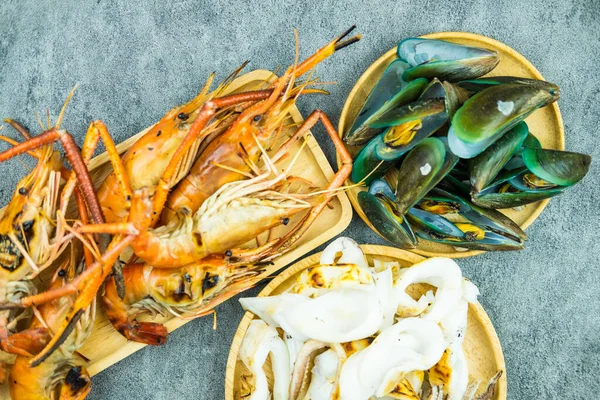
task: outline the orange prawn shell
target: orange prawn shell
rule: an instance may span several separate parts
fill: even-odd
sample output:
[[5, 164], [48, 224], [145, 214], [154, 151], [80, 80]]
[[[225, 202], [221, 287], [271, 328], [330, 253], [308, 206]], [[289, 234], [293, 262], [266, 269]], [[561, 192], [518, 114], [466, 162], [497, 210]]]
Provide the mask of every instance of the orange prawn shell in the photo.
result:
[[[160, 122], [155, 125], [128, 150], [122, 158], [123, 162], [132, 190], [147, 188], [153, 190], [157, 184], [169, 161], [183, 140], [187, 133], [188, 122], [179, 120], [177, 110], [171, 110]], [[113, 171], [104, 181], [98, 191], [98, 197], [107, 222], [117, 222], [124, 221], [127, 217], [129, 212], [126, 201], [120, 191], [116, 176]]]
[[[218, 287], [222, 287], [231, 272], [231, 267], [222, 256], [211, 256], [179, 268], [167, 269], [155, 268], [144, 263], [139, 263], [126, 268], [123, 272], [126, 294], [122, 301], [125, 305], [130, 306], [146, 298], [151, 297], [161, 304], [175, 306], [184, 306], [194, 304]], [[106, 289], [106, 296], [114, 300], [111, 304], [118, 304], [116, 290], [113, 280], [109, 280]]]
[[169, 196], [160, 220], [165, 224], [175, 218], [177, 212], [184, 211], [190, 214], [194, 213], [199, 209], [203, 202], [225, 184], [243, 179], [244, 175], [233, 171], [248, 173], [252, 170], [250, 164], [257, 164], [262, 152], [260, 148], [269, 149], [273, 144], [277, 137], [274, 133], [281, 126], [287, 115], [289, 108], [295, 103], [295, 99], [290, 100], [285, 97], [279, 98], [284, 85], [280, 84], [273, 92], [269, 98], [259, 102], [245, 110], [227, 130], [209, 144], [194, 163], [189, 172], [176, 186]]
[[[8, 236], [10, 234], [15, 235], [29, 252], [35, 262], [47, 260], [38, 260], [46, 248], [49, 236], [53, 230], [52, 223], [49, 219], [53, 215], [44, 215], [43, 209], [45, 203], [51, 206], [57, 200], [50, 197], [58, 195], [58, 175], [63, 162], [60, 153], [47, 147], [42, 150], [42, 155], [33, 171], [20, 181], [13, 195], [0, 220], [0, 280], [19, 280], [32, 271], [29, 264]], [[51, 173], [55, 173], [54, 178]]]
[[[61, 385], [52, 386], [57, 375], [66, 374], [64, 367], [73, 365], [73, 360], [68, 357], [63, 360], [64, 355], [60, 351], [56, 351], [48, 360], [33, 368], [29, 366], [30, 358], [20, 356], [16, 358], [10, 372], [9, 388], [12, 399], [43, 400], [49, 399], [51, 394], [58, 391], [65, 392], [71, 388], [61, 379]], [[47, 326], [54, 331], [59, 327], [70, 310], [73, 298], [61, 297], [38, 307], [39, 312]], [[60, 287], [66, 282], [56, 273], [48, 289]], [[90, 389], [89, 383], [75, 392], [84, 397], [67, 397], [71, 398], [84, 398]], [[44, 327], [38, 318], [33, 318], [29, 328], [40, 328]], [[84, 370], [83, 375], [88, 375]]]
[[[176, 107], [171, 110], [128, 149], [122, 159], [132, 191], [146, 188], [153, 192], [173, 155], [187, 134], [190, 127], [196, 118], [201, 107], [210, 97], [207, 93], [212, 81], [212, 75], [202, 90], [196, 97], [186, 104]], [[122, 222], [127, 218], [129, 210], [127, 200], [123, 198], [114, 170], [102, 184], [97, 194], [107, 222]]]

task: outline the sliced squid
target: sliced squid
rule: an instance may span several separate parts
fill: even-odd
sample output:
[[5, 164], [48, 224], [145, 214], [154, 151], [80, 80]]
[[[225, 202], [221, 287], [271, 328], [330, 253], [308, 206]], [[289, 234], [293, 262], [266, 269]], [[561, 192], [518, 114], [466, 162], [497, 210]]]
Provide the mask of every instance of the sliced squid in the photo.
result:
[[299, 352], [304, 342], [295, 338], [289, 334], [284, 332], [283, 337], [284, 342], [288, 350], [289, 359], [290, 363], [290, 369], [293, 370], [294, 364], [297, 358]]
[[288, 398], [288, 390], [291, 372], [287, 347], [283, 341], [279, 336], [275, 328], [268, 326], [264, 321], [258, 320], [252, 320], [240, 348], [239, 358], [252, 373], [255, 378], [255, 386], [249, 399], [252, 400], [270, 400], [271, 396], [266, 375], [263, 370], [263, 366], [269, 354], [271, 354], [271, 362], [274, 379], [273, 390], [273, 400], [283, 400]]
[[367, 337], [376, 333], [382, 323], [383, 317], [375, 284], [353, 289], [342, 289], [330, 291], [316, 298], [308, 298], [301, 295], [285, 294], [263, 298], [250, 298], [240, 299], [243, 308], [254, 313], [273, 327], [280, 327], [294, 338], [301, 341], [305, 341], [311, 339], [329, 343], [336, 343], [347, 342]]
[[[418, 398], [426, 375], [429, 379], [431, 395], [427, 398], [462, 399], [468, 384], [468, 368], [462, 344], [466, 332], [468, 304], [477, 301], [478, 289], [463, 277], [459, 267], [454, 261], [444, 258], [432, 258], [408, 268], [400, 268], [399, 263], [374, 260], [374, 268], [370, 268], [361, 249], [351, 238], [338, 238], [327, 247], [321, 257], [321, 265], [304, 270], [287, 292], [276, 296], [240, 299], [243, 308], [259, 316], [266, 324], [254, 326], [249, 344], [244, 343], [239, 357], [256, 376], [256, 385], [251, 400], [269, 398], [270, 394], [262, 368], [268, 353], [272, 354], [273, 366], [277, 371], [273, 399], [297, 397], [302, 393], [305, 400], [337, 398], [344, 400]], [[409, 285], [423, 283], [436, 287], [415, 300], [406, 292]], [[284, 329], [283, 340], [279, 337], [275, 328]], [[308, 367], [314, 357], [314, 367], [309, 372]]]
[[402, 375], [412, 371], [421, 370], [427, 370], [437, 363], [444, 352], [445, 346], [444, 338], [440, 328], [435, 322], [419, 318], [407, 318], [402, 320], [380, 333], [369, 347], [352, 355], [342, 366], [340, 381], [340, 399], [345, 400], [361, 400], [368, 399], [372, 396], [381, 397], [389, 393], [395, 386]]
[[367, 268], [360, 267], [354, 264], [342, 265], [337, 266], [323, 265], [312, 267], [302, 271], [294, 285], [289, 289], [288, 293], [300, 294], [310, 297], [317, 297], [332, 290], [344, 288], [356, 288], [362, 285], [372, 285], [374, 281], [371, 271]]
[[378, 330], [380, 332], [388, 328], [394, 324], [397, 305], [395, 299], [395, 295], [392, 268], [386, 268], [374, 274], [374, 278], [382, 315], [382, 322]]
[[336, 388], [336, 382], [338, 374], [339, 358], [335, 351], [330, 349], [317, 356], [314, 361], [314, 366], [311, 371], [311, 379], [306, 398], [306, 400], [329, 400], [332, 398], [332, 394]]
[[[447, 258], [431, 258], [410, 267], [400, 270], [400, 276], [395, 283], [395, 288], [397, 304], [397, 311], [400, 316], [419, 316], [424, 319], [438, 322], [456, 306], [462, 296], [462, 273], [459, 266], [452, 260]], [[425, 294], [418, 300], [414, 300], [406, 291], [409, 285], [418, 283], [426, 283], [437, 288], [435, 295], [431, 300], [433, 293]]]
[[383, 302], [370, 269], [359, 265], [367, 265], [363, 253], [356, 243], [350, 239], [340, 238], [328, 246], [322, 257], [322, 262], [338, 263], [337, 266], [320, 266], [305, 270], [288, 293], [264, 298], [248, 298], [240, 299], [243, 308], [257, 315], [271, 326], [280, 327], [295, 339], [303, 342], [310, 339], [330, 343], [349, 342], [370, 336], [377, 332], [382, 325], [384, 318], [382, 307]]
[[468, 384], [468, 366], [462, 345], [466, 332], [467, 323], [468, 305], [470, 303], [476, 302], [479, 292], [476, 286], [467, 280], [463, 280], [462, 287], [462, 295], [458, 302], [452, 310], [442, 318], [439, 324], [442, 330], [446, 342], [447, 350], [442, 358], [433, 369], [433, 373], [430, 373], [430, 379], [433, 385], [443, 385], [443, 390], [449, 400], [461, 400], [466, 392]]
[[264, 297], [242, 298], [239, 300], [244, 310], [252, 312], [269, 325], [273, 327], [282, 327], [286, 333], [285, 323], [281, 324], [281, 318], [275, 316], [284, 311], [310, 300], [310, 299], [302, 295], [287, 293], [280, 294], [282, 295]]
[[320, 265], [334, 265], [353, 264], [363, 268], [368, 268], [369, 266], [365, 256], [359, 246], [354, 240], [347, 237], [340, 237], [328, 245], [323, 252], [320, 259]]

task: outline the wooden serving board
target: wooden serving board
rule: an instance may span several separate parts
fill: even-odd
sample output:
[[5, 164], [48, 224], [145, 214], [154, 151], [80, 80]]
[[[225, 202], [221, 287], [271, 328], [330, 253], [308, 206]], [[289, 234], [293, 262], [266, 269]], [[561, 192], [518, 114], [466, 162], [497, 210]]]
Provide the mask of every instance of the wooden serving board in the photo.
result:
[[[276, 259], [266, 270], [262, 276], [268, 276], [340, 233], [349, 225], [352, 217], [352, 208], [346, 195], [341, 192], [330, 201], [331, 207], [326, 207], [320, 216], [291, 251]], [[129, 342], [114, 329], [104, 313], [99, 301], [98, 311], [92, 334], [79, 352], [89, 360], [87, 367], [90, 374], [94, 375], [144, 347], [145, 345], [134, 342]], [[334, 172], [314, 137], [310, 133], [307, 137], [307, 142], [291, 171], [291, 175], [302, 177], [322, 188], [333, 176]], [[239, 77], [232, 82], [225, 94], [262, 88], [275, 77], [272, 72], [265, 70], [255, 70]], [[88, 166], [97, 189], [112, 170], [105, 153], [93, 158]], [[136, 140], [147, 132], [150, 127], [116, 146], [120, 154], [124, 153]], [[188, 322], [180, 319], [171, 318], [163, 321], [170, 332]], [[290, 111], [290, 118], [298, 125], [304, 120], [297, 108], [293, 107]], [[0, 398], [10, 398], [5, 384], [0, 390]], [[297, 216], [287, 227], [282, 227], [280, 233], [285, 232], [301, 216]], [[293, 154], [300, 149], [300, 141], [289, 151]], [[292, 157], [288, 157], [277, 166], [285, 167]], [[281, 141], [285, 139], [293, 128], [289, 128], [282, 136]], [[42, 277], [41, 287], [46, 286]]]
[[[515, 50], [500, 42], [481, 35], [462, 32], [442, 32], [422, 36], [423, 38], [444, 40], [461, 44], [485, 48], [498, 52], [500, 59], [500, 63], [488, 76], [514, 76], [544, 80], [540, 72], [522, 55]], [[388, 65], [397, 58], [397, 48], [395, 47], [383, 55], [370, 66], [359, 79], [348, 96], [340, 117], [338, 131], [342, 136], [349, 130], [368, 95], [379, 79]], [[561, 150], [565, 150], [563, 120], [557, 102], [533, 112], [525, 121], [531, 131], [540, 141], [544, 148]], [[441, 256], [455, 258], [471, 257], [485, 252], [478, 250], [458, 251], [452, 246], [420, 240], [417, 248], [410, 250], [425, 256]], [[550, 199], [546, 199], [526, 206], [519, 212], [512, 209], [500, 210], [524, 229], [531, 225], [547, 205]], [[370, 228], [377, 232], [362, 210], [357, 200], [358, 192], [367, 189], [363, 187], [349, 190], [348, 195], [357, 213]]]
[[[483, 386], [499, 370], [505, 371], [497, 384], [494, 400], [503, 400], [507, 399], [507, 389], [506, 368], [501, 346], [498, 337], [490, 320], [482, 306], [478, 303], [469, 305], [467, 328], [463, 345], [468, 364], [469, 373], [472, 378], [483, 382]], [[250, 373], [242, 362], [238, 360], [239, 349], [250, 323], [256, 317], [250, 312], [246, 312], [241, 321], [232, 343], [227, 364], [225, 383], [225, 400], [238, 400], [242, 399], [241, 387], [242, 375], [248, 376]], [[257, 296], [261, 297], [280, 294], [293, 285], [301, 271], [319, 264], [321, 252], [310, 256], [289, 267], [268, 284]], [[410, 252], [386, 246], [370, 245], [360, 245], [371, 266], [373, 258], [384, 261], [396, 261], [403, 267], [408, 267], [426, 259], [420, 256]], [[272, 385], [272, 378], [266, 371]]]

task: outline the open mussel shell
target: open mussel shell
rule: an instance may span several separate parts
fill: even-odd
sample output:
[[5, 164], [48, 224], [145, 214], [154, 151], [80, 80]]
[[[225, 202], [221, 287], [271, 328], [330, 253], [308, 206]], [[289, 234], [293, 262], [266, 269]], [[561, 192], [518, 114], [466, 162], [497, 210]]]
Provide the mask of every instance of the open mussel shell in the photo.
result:
[[448, 135], [450, 147], [455, 154], [462, 158], [472, 158], [480, 154], [506, 132], [523, 120], [538, 108], [556, 100], [558, 96], [542, 88], [533, 86], [513, 84], [502, 84], [487, 88], [470, 98], [454, 115]]
[[431, 126], [430, 130], [433, 132], [443, 125], [448, 119], [445, 107], [445, 102], [444, 98], [428, 98], [419, 100], [398, 108], [392, 109], [380, 116], [370, 124], [371, 126], [381, 128], [402, 126], [402, 132], [411, 129], [415, 131], [423, 130], [422, 125], [426, 123]]
[[528, 148], [523, 150], [521, 156], [526, 167], [534, 174], [541, 179], [556, 185], [565, 186], [572, 186], [581, 180], [588, 172], [591, 162], [591, 156], [579, 153], [545, 149]]
[[430, 82], [421, 95], [419, 99], [422, 100], [432, 98], [444, 98], [446, 111], [449, 119], [451, 119], [460, 106], [468, 99], [468, 92], [460, 87], [447, 82], [442, 82], [436, 78]]
[[357, 199], [359, 204], [369, 221], [376, 229], [379, 234], [391, 243], [401, 248], [415, 248], [417, 240], [407, 220], [400, 214], [396, 214], [393, 201], [382, 195], [377, 196], [365, 191], [361, 191], [358, 195]]
[[472, 249], [485, 250], [518, 250], [523, 248], [527, 237], [517, 224], [498, 211], [484, 209], [473, 204], [464, 198], [436, 188], [427, 195], [413, 208], [409, 212], [407, 216], [417, 236], [425, 240], [450, 245]]
[[443, 81], [455, 82], [478, 78], [493, 70], [500, 61], [498, 54], [493, 51], [481, 48], [466, 46], [439, 40], [416, 38], [409, 38], [400, 42], [398, 46], [398, 54], [399, 58], [409, 63], [411, 68], [404, 72], [403, 79], [409, 81], [418, 78], [425, 78], [430, 79], [437, 78]]
[[365, 143], [383, 131], [383, 127], [376, 127], [372, 126], [371, 122], [378, 119], [378, 117], [386, 112], [410, 103], [418, 99], [428, 83], [426, 79], [419, 79], [409, 83], [393, 84], [391, 88], [385, 89], [381, 87], [382, 80], [391, 81], [402, 78], [397, 76], [405, 69], [406, 63], [396, 59], [386, 70], [383, 76], [371, 93], [349, 132], [345, 136], [344, 141], [350, 145], [360, 145]]
[[355, 158], [351, 177], [354, 182], [364, 181], [368, 184], [373, 180], [384, 175], [394, 163], [397, 160], [439, 129], [448, 121], [444, 98], [434, 98], [420, 100], [392, 110], [380, 117], [371, 125], [377, 127], [388, 127], [385, 131], [370, 141], [359, 153]]
[[508, 161], [503, 169], [512, 170], [523, 167], [524, 165], [523, 161], [521, 156], [524, 149], [529, 148], [543, 148], [539, 140], [536, 136], [529, 132], [529, 133], [522, 144], [521, 148], [517, 151], [515, 155]]
[[488, 77], [470, 80], [467, 80], [457, 83], [458, 86], [472, 94], [477, 93], [492, 86], [504, 84], [516, 84], [536, 87], [550, 92], [553, 96], [558, 98], [560, 95], [560, 90], [559, 86], [549, 82], [541, 80], [527, 78], [507, 76], [501, 76], [497, 77]]
[[458, 157], [452, 154], [448, 149], [444, 139], [436, 138], [427, 138], [414, 147], [405, 157], [398, 171], [398, 175], [399, 179], [396, 188], [396, 208], [400, 214], [404, 214], [438, 183], [441, 179], [449, 173], [458, 161]]
[[399, 93], [406, 83], [402, 78], [403, 72], [410, 67], [406, 62], [396, 59], [386, 68], [378, 82], [369, 94], [364, 104], [354, 122], [346, 137], [347, 141], [352, 139], [355, 131], [372, 115], [378, 110], [388, 101], [398, 93]]
[[521, 122], [505, 134], [480, 154], [468, 161], [471, 188], [474, 193], [478, 193], [494, 179], [502, 169], [521, 147], [529, 133], [528, 128], [525, 122]]
[[380, 135], [373, 139], [364, 147], [361, 150], [355, 158], [353, 162], [353, 166], [351, 174], [351, 180], [356, 183], [363, 182], [368, 185], [376, 179], [381, 177], [394, 165], [394, 161], [384, 161], [377, 156], [377, 148], [385, 146]]
[[472, 196], [473, 203], [489, 209], [500, 209], [520, 207], [524, 205], [553, 197], [563, 192], [567, 188], [556, 186], [553, 188], [547, 188], [543, 190], [531, 190], [525, 191], [519, 190], [519, 187], [525, 189], [526, 185], [522, 184], [523, 177], [528, 173], [527, 169], [524, 167], [518, 169], [507, 171], [488, 186], [479, 193]]
[[387, 181], [382, 179], [376, 179], [370, 184], [368, 192], [375, 196], [381, 195], [385, 196], [389, 199], [395, 199], [395, 194], [393, 190]]
[[505, 170], [487, 187], [472, 197], [473, 202], [484, 207], [497, 209], [502, 208], [518, 207], [555, 196], [579, 182], [588, 172], [592, 157], [584, 154], [536, 148], [525, 148], [522, 153], [523, 167], [511, 170]]

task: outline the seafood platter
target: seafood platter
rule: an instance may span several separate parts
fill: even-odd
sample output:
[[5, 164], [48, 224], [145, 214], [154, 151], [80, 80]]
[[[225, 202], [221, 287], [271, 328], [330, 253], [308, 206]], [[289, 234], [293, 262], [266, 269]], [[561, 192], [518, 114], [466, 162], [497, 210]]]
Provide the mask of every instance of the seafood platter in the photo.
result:
[[[327, 94], [315, 72], [318, 65], [362, 39], [351, 28], [301, 61], [297, 55], [285, 70], [244, 72], [245, 62], [217, 85], [212, 74], [196, 98], [167, 112], [157, 123], [117, 146], [110, 137], [110, 121], [91, 121], [80, 149], [68, 130], [70, 91], [59, 113], [30, 131], [15, 119], [6, 119], [4, 128], [21, 137], [0, 135], [7, 146], [0, 154], [0, 163], [18, 156], [33, 166], [15, 188], [0, 221], [0, 395], [1, 399], [84, 399], [92, 389], [91, 376], [147, 345], [168, 346], [168, 333], [192, 319], [213, 315], [215, 307], [268, 278], [274, 278], [257, 297], [239, 300], [246, 311], [233, 342], [226, 373], [226, 399], [506, 399], [506, 369], [497, 335], [478, 299], [479, 291], [452, 259], [485, 251], [523, 249], [526, 229], [549, 199], [581, 181], [592, 162], [588, 155], [564, 151], [557, 85], [548, 82], [520, 55], [503, 45], [477, 35], [447, 34], [405, 39], [368, 69], [348, 98], [337, 131], [329, 117], [319, 109], [302, 118], [295, 102]], [[275, 278], [276, 272], [341, 233], [351, 221], [352, 209], [348, 196], [362, 219], [395, 247], [359, 245], [351, 238], [338, 237], [321, 253], [298, 262]], [[331, 168], [310, 129], [320, 123], [338, 156], [337, 172]], [[92, 157], [101, 140], [107, 153]]]

